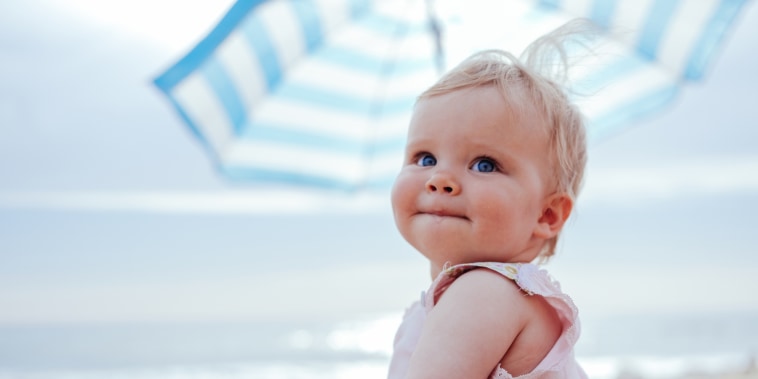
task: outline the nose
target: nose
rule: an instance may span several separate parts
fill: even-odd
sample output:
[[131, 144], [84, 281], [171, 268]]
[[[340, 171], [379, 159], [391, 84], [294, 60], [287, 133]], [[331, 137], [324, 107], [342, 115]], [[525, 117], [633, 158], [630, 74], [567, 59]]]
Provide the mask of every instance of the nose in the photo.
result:
[[459, 194], [461, 190], [460, 184], [456, 181], [454, 177], [449, 174], [441, 172], [439, 172], [432, 175], [426, 183], [427, 192], [438, 192], [442, 194], [446, 194], [455, 195]]

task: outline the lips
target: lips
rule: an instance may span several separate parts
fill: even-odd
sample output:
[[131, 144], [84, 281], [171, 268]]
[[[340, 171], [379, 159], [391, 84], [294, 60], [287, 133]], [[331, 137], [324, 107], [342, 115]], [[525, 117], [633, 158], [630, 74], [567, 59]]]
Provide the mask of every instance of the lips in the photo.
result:
[[457, 218], [467, 220], [469, 219], [464, 215], [446, 210], [442, 209], [444, 210], [436, 210], [424, 211], [418, 212], [421, 214], [425, 214], [439, 217], [452, 218]]

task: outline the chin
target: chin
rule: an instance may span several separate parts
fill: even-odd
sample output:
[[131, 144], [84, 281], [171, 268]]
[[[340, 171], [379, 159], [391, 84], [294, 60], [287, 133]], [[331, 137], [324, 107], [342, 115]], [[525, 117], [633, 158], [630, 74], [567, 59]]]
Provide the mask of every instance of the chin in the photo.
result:
[[448, 261], [452, 263], [461, 263], [460, 257], [464, 256], [460, 250], [452, 248], [449, 244], [443, 244], [438, 241], [430, 241], [428, 243], [417, 244], [413, 246], [424, 256], [430, 261], [443, 263]]

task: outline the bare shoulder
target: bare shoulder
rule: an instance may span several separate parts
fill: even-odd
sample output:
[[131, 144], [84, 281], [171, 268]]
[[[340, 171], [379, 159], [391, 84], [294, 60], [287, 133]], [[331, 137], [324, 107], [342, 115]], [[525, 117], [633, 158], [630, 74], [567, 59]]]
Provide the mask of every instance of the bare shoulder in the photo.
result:
[[469, 337], [477, 339], [476, 344], [491, 351], [496, 357], [496, 363], [488, 367], [491, 371], [498, 363], [512, 375], [517, 376], [531, 372], [547, 354], [560, 336], [562, 325], [553, 307], [541, 296], [529, 295], [522, 291], [514, 281], [488, 269], [475, 269], [457, 278], [440, 298], [436, 308], [452, 310], [463, 313], [457, 316], [472, 323], [471, 329], [477, 332], [470, 332]]
[[488, 269], [476, 269], [462, 275], [451, 284], [428, 314], [418, 344], [411, 358], [408, 378], [440, 378], [487, 377], [502, 360], [513, 343], [529, 324], [529, 312], [525, 310], [526, 295], [509, 279]]

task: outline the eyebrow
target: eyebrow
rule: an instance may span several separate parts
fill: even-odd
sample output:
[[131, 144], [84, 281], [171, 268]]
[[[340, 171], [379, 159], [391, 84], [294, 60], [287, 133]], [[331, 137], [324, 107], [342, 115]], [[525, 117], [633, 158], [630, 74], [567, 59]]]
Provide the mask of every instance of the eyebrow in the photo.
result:
[[411, 150], [415, 147], [419, 145], [425, 145], [433, 142], [434, 140], [431, 138], [424, 137], [426, 138], [422, 138], [408, 139], [406, 140], [405, 149], [407, 150]]
[[491, 152], [499, 156], [504, 156], [508, 158], [508, 159], [512, 159], [512, 154], [506, 149], [494, 147], [492, 145], [489, 141], [480, 142], [474, 141], [469, 140], [468, 144], [471, 144], [474, 149], [479, 150], [483, 150], [486, 154]]

